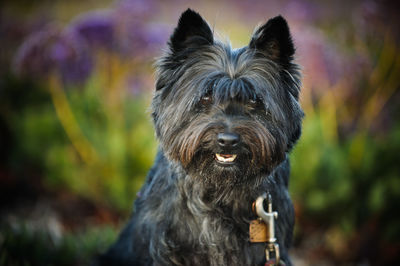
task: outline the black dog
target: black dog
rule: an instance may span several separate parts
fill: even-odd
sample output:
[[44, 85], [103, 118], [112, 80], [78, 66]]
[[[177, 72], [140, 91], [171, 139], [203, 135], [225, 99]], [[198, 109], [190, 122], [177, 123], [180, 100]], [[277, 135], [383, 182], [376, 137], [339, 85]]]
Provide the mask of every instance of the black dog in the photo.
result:
[[154, 164], [135, 204], [134, 215], [116, 243], [98, 261], [103, 265], [265, 265], [265, 243], [250, 243], [249, 238], [249, 222], [257, 218], [252, 209], [252, 202], [265, 192], [269, 192], [273, 201], [273, 208], [280, 214], [275, 223], [275, 233], [280, 249], [281, 258], [287, 265], [291, 264], [288, 253], [291, 242], [294, 223], [294, 210], [287, 190], [289, 175], [288, 153], [300, 136], [303, 113], [298, 101], [301, 86], [299, 68], [293, 61], [294, 48], [286, 21], [280, 16], [273, 18], [256, 30], [248, 46], [233, 50], [229, 45], [215, 40], [211, 29], [198, 13], [188, 9], [182, 15], [169, 43], [169, 51], [158, 61], [156, 89], [152, 104], [152, 114], [160, 147]]

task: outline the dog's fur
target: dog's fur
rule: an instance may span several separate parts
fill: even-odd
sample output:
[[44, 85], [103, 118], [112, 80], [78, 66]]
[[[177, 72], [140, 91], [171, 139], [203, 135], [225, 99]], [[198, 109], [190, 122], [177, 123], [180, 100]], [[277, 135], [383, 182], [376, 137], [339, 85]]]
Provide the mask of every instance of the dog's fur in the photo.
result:
[[[215, 40], [211, 29], [198, 13], [189, 9], [183, 13], [175, 30], [170, 39], [168, 52], [158, 61], [156, 89], [152, 104], [152, 114], [160, 147], [154, 164], [135, 204], [134, 214], [127, 226], [120, 235], [119, 239], [99, 261], [103, 265], [265, 265], [265, 243], [249, 243], [249, 222], [257, 218], [251, 209], [252, 202], [265, 191], [272, 195], [273, 207], [279, 214], [275, 228], [282, 259], [287, 265], [291, 264], [288, 253], [291, 242], [294, 223], [294, 211], [288, 192], [289, 166], [288, 153], [300, 136], [303, 113], [298, 101], [301, 84], [299, 68], [293, 61], [294, 49], [286, 21], [280, 16], [273, 18], [255, 31], [248, 46], [238, 49], [231, 49], [230, 45]], [[217, 154], [237, 154], [233, 163], [224, 164], [215, 160]]]

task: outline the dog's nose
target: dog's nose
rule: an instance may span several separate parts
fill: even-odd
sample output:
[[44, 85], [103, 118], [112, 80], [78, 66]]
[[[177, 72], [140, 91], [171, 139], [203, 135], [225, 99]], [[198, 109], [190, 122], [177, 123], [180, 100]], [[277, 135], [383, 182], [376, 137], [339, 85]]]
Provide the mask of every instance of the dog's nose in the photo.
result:
[[223, 147], [236, 146], [239, 142], [240, 138], [238, 134], [232, 133], [219, 133], [217, 136], [217, 140], [219, 145]]

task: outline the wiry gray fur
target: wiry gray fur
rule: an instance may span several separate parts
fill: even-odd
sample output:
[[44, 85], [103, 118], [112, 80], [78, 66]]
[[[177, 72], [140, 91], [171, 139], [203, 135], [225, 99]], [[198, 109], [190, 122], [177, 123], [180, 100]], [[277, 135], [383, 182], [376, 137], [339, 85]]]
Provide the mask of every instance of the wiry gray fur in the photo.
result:
[[[282, 17], [273, 18], [257, 30], [248, 46], [234, 51], [229, 45], [215, 40], [206, 22], [195, 11], [187, 10], [182, 16], [169, 44], [171, 49], [157, 62], [157, 82], [152, 105], [152, 114], [160, 147], [154, 164], [136, 202], [133, 216], [117, 242], [98, 262], [103, 265], [263, 265], [265, 261], [265, 243], [249, 243], [249, 222], [257, 217], [251, 210], [252, 202], [265, 191], [272, 194], [273, 207], [279, 214], [276, 224], [276, 232], [282, 259], [290, 266], [288, 254], [294, 225], [294, 210], [288, 193], [289, 167], [288, 153], [300, 136], [303, 113], [298, 102], [300, 87], [300, 75], [298, 66], [292, 62], [294, 49], [286, 22]], [[217, 135], [223, 132], [232, 132], [240, 137], [239, 145], [223, 147], [217, 143]], [[214, 158], [214, 153], [238, 154], [237, 160], [230, 166], [220, 165]]]

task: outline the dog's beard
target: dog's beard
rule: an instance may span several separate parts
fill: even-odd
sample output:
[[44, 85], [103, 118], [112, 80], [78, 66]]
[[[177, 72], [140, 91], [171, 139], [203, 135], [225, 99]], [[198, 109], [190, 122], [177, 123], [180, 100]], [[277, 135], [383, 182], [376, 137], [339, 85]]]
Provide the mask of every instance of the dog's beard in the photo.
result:
[[215, 157], [214, 151], [210, 150], [205, 150], [199, 149], [193, 158], [186, 168], [188, 175], [183, 184], [184, 190], [186, 195], [191, 198], [197, 198], [203, 204], [209, 205], [217, 207], [229, 208], [238, 203], [233, 203], [238, 199], [244, 199], [248, 197], [258, 190], [264, 182], [268, 182], [268, 169], [264, 166], [256, 164], [252, 160], [252, 154], [244, 151], [237, 153], [237, 158], [234, 163], [227, 166], [219, 164]]
[[[201, 179], [200, 182], [204, 182], [211, 185], [228, 187], [241, 185], [245, 185], [253, 179], [265, 172], [265, 169], [261, 168], [253, 163], [252, 164], [251, 155], [247, 152], [228, 152], [237, 156], [232, 164], [225, 165], [220, 163], [216, 157], [218, 153], [212, 150], [199, 150], [195, 155], [187, 167], [189, 174]], [[221, 154], [228, 154], [227, 152], [221, 152]]]
[[[206, 130], [190, 136], [196, 135], [193, 142], [177, 141], [186, 144], [175, 150], [181, 152], [181, 155], [176, 157], [183, 160], [181, 162], [184, 167], [191, 175], [200, 177], [202, 181], [210, 184], [227, 186], [247, 184], [254, 181], [254, 179], [261, 175], [266, 176], [272, 171], [274, 167], [282, 161], [284, 157], [284, 150], [279, 148], [282, 142], [282, 138], [276, 137], [266, 129], [261, 127], [259, 123], [246, 122], [253, 127], [243, 126], [244, 123], [236, 125], [233, 131], [239, 133], [241, 138], [240, 144], [233, 147], [222, 147], [217, 144], [215, 139], [218, 132], [223, 131], [218, 127], [202, 126]], [[182, 154], [186, 155], [190, 154], [192, 156], [182, 156]]]

